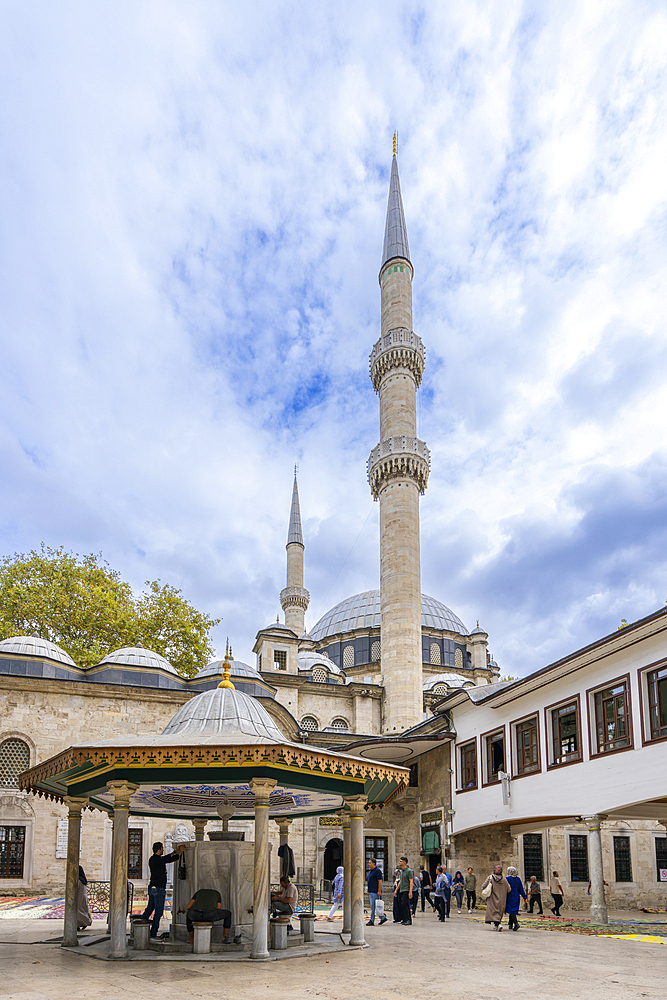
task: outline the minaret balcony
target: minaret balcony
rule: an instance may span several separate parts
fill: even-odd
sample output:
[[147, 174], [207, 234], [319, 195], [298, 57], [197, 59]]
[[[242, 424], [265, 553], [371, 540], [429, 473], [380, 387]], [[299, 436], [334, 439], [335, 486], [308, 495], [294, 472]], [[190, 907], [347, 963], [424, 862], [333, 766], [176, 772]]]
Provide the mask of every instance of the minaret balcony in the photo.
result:
[[289, 607], [299, 607], [305, 611], [308, 609], [310, 596], [308, 590], [299, 586], [288, 586], [283, 589], [280, 594], [280, 599], [281, 605], [284, 611]]
[[415, 482], [421, 494], [425, 493], [431, 464], [430, 452], [424, 441], [414, 437], [395, 435], [381, 442], [372, 450], [367, 463], [368, 479], [374, 499], [378, 499], [385, 486], [397, 479], [410, 479]]
[[377, 393], [383, 378], [390, 371], [394, 369], [409, 370], [415, 379], [416, 385], [419, 386], [422, 378], [425, 362], [425, 350], [422, 340], [413, 331], [402, 328], [397, 328], [387, 332], [377, 341], [372, 350], [370, 357], [370, 376]]

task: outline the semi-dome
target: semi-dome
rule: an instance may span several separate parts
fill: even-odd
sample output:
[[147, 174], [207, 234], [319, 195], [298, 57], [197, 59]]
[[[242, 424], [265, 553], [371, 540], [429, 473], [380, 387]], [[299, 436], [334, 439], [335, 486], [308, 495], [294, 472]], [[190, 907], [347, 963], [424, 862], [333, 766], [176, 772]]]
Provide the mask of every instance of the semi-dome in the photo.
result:
[[16, 636], [0, 641], [0, 653], [24, 655], [49, 659], [70, 666], [77, 666], [72, 658], [62, 649], [54, 643], [34, 636]]
[[201, 693], [182, 706], [164, 729], [162, 735], [166, 737], [201, 738], [223, 736], [234, 742], [250, 743], [285, 742], [285, 737], [265, 708], [253, 697], [231, 687], [219, 687]]
[[[468, 686], [475, 686], [474, 682], [457, 674], [446, 672], [435, 675], [432, 675], [425, 678], [423, 684], [423, 689], [425, 692], [445, 693], [444, 688], [450, 689]], [[444, 689], [441, 692], [440, 688]]]
[[[380, 590], [371, 590], [353, 596], [341, 602], [321, 617], [315, 626], [310, 630], [310, 634], [315, 641], [319, 642], [328, 637], [365, 628], [379, 628], [381, 624]], [[431, 597], [422, 593], [422, 627], [444, 630], [467, 636], [468, 632], [463, 623], [448, 607]]]
[[[262, 681], [262, 676], [255, 668], [241, 661], [231, 660], [229, 670], [231, 676], [239, 678], [243, 677], [255, 680]], [[223, 657], [212, 661], [198, 671], [196, 675], [196, 679], [201, 679], [212, 676], [218, 675], [222, 675], [225, 661]]]
[[178, 675], [178, 671], [168, 660], [156, 652], [140, 647], [124, 647], [107, 654], [98, 665], [128, 665], [146, 668], [159, 668], [171, 673]]
[[298, 668], [300, 672], [310, 672], [315, 668], [320, 667], [333, 674], [344, 676], [344, 671], [332, 660], [326, 655], [318, 651], [305, 650], [298, 653]]

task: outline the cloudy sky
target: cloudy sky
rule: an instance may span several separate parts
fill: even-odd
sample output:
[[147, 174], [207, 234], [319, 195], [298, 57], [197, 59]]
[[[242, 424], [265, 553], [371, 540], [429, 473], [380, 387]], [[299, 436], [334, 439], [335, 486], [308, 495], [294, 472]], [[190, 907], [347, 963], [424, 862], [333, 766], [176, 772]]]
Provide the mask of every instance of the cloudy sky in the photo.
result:
[[667, 13], [664, 5], [638, 0], [438, 3], [182, 2], [4, 2], [0, 7], [1, 144], [0, 554], [29, 550], [40, 543], [102, 553], [136, 588], [154, 577], [176, 584], [198, 607], [225, 619], [215, 635], [219, 647], [228, 633], [238, 658], [249, 660], [255, 632], [278, 613], [293, 465], [299, 463], [311, 626], [336, 601], [379, 584], [378, 513], [365, 479], [365, 458], [378, 439], [378, 405], [368, 375], [368, 354], [379, 333], [378, 277], [394, 128], [415, 277], [415, 328], [427, 345], [427, 366], [418, 404], [419, 433], [432, 449], [433, 469], [422, 507], [422, 590], [448, 604], [471, 629], [479, 617], [503, 674], [522, 675], [662, 606], [667, 598], [666, 304], [667, 300]]

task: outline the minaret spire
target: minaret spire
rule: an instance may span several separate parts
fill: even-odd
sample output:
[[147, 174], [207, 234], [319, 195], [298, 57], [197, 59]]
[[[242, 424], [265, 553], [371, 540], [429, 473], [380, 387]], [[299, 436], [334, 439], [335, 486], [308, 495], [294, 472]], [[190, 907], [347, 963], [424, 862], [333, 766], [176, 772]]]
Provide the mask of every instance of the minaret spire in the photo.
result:
[[286, 548], [287, 554], [287, 573], [286, 586], [281, 592], [280, 597], [281, 605], [285, 614], [285, 624], [300, 636], [305, 633], [305, 613], [309, 604], [309, 593], [304, 587], [304, 546], [297, 478], [297, 469], [295, 465], [290, 515]]
[[416, 437], [416, 394], [424, 368], [424, 350], [421, 340], [412, 329], [412, 271], [395, 149], [392, 162], [380, 282], [381, 290], [381, 337], [374, 346], [370, 358], [370, 375], [380, 401], [380, 442], [371, 452], [368, 462], [368, 477], [374, 499], [380, 502], [381, 667], [385, 694], [383, 710], [383, 730], [387, 735], [421, 722], [423, 711], [420, 553], [419, 499], [426, 489], [430, 466], [430, 455], [425, 443]]

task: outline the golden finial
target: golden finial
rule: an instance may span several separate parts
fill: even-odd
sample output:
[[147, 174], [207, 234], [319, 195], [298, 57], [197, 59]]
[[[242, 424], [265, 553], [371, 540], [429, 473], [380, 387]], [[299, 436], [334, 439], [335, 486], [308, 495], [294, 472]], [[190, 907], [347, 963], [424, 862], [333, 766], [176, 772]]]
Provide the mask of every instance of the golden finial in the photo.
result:
[[280, 624], [280, 618], [278, 613], [276, 620], [276, 624]]
[[396, 156], [397, 152], [397, 133], [395, 130], [393, 138], [393, 155]]
[[294, 474], [296, 478], [297, 475], [297, 464], [295, 463], [294, 470]]
[[223, 679], [218, 685], [219, 688], [223, 688], [234, 689], [234, 686], [230, 679], [230, 670], [232, 658], [232, 654], [228, 638], [227, 638], [223, 669]]

